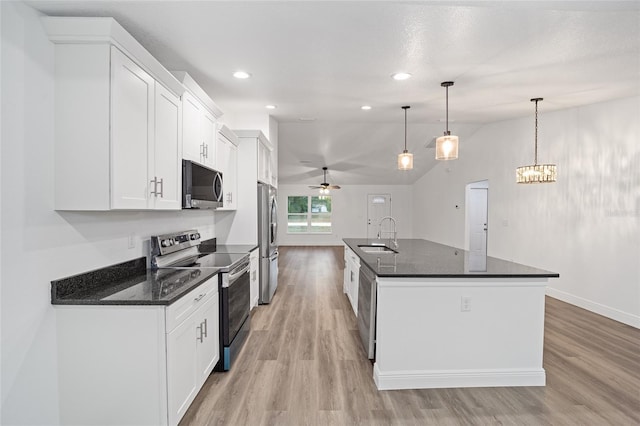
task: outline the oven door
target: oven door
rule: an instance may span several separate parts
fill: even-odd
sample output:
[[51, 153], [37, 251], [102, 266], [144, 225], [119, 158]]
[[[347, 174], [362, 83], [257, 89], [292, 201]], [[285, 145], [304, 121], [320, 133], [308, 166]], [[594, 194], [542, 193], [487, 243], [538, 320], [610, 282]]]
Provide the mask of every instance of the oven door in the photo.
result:
[[247, 257], [247, 261], [242, 263], [228, 273], [224, 273], [222, 277], [221, 320], [222, 327], [221, 332], [223, 345], [228, 347], [234, 339], [240, 329], [249, 315], [250, 309], [250, 284], [249, 261]]

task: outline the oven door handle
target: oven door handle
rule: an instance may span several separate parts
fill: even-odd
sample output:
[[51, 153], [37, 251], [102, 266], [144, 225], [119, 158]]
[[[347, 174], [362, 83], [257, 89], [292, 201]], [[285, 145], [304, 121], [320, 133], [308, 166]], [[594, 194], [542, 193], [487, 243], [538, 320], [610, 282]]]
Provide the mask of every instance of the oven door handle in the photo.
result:
[[247, 264], [247, 265], [240, 270], [240, 271], [233, 273], [229, 273], [228, 281], [230, 286], [237, 278], [238, 278], [244, 274], [249, 271], [250, 265], [251, 264]]

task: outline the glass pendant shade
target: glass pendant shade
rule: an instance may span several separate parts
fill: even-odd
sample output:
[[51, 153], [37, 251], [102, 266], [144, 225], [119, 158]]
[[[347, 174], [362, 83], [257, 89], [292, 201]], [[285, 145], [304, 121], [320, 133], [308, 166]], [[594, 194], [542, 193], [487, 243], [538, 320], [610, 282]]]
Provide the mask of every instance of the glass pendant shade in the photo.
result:
[[406, 149], [400, 154], [398, 156], [398, 169], [401, 170], [411, 170], [413, 167], [413, 154], [409, 153]]
[[402, 108], [405, 113], [405, 132], [404, 149], [402, 153], [398, 154], [398, 158], [397, 165], [398, 170], [408, 171], [413, 169], [413, 154], [409, 153], [407, 149], [407, 110], [411, 106], [403, 106]]
[[459, 139], [458, 136], [447, 134], [436, 139], [436, 160], [453, 160], [458, 158], [458, 143]]
[[441, 86], [446, 88], [446, 129], [443, 136], [436, 138], [436, 149], [435, 160], [454, 160], [458, 158], [458, 144], [459, 140], [458, 136], [452, 135], [448, 128], [448, 88], [455, 84], [451, 81], [441, 82]]

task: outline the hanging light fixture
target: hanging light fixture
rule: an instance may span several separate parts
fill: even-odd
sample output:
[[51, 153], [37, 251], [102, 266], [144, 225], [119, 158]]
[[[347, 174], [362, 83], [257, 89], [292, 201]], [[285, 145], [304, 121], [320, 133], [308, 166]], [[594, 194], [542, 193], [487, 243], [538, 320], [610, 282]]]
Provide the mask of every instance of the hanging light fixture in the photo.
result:
[[448, 88], [454, 85], [453, 81], [441, 82], [441, 86], [446, 88], [446, 129], [443, 136], [436, 139], [436, 160], [453, 160], [458, 158], [458, 143], [459, 137], [451, 134], [448, 128]]
[[521, 166], [516, 169], [516, 175], [517, 183], [547, 183], [556, 182], [557, 173], [555, 164], [538, 164], [538, 145], [537, 141], [538, 131], [538, 102], [543, 100], [543, 98], [534, 98], [530, 101], [535, 102], [535, 143], [534, 164], [532, 165]]
[[413, 169], [413, 154], [409, 153], [407, 149], [407, 110], [411, 106], [402, 106], [402, 109], [404, 109], [405, 115], [405, 138], [404, 149], [402, 153], [398, 155], [398, 170], [409, 170]]

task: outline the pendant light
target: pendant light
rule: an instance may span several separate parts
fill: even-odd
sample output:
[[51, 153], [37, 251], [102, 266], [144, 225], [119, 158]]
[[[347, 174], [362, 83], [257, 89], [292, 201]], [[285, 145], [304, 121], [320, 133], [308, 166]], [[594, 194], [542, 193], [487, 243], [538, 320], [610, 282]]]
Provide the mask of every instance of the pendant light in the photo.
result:
[[402, 153], [398, 155], [398, 162], [397, 162], [399, 170], [409, 170], [413, 169], [413, 154], [409, 153], [407, 149], [407, 110], [411, 106], [402, 106], [402, 109], [404, 109], [405, 115], [405, 136], [404, 149]]
[[538, 102], [543, 100], [543, 98], [534, 98], [530, 100], [535, 103], [535, 133], [534, 164], [532, 165], [521, 166], [516, 169], [516, 175], [517, 183], [547, 183], [556, 182], [557, 173], [555, 164], [538, 164], [538, 145], [537, 141], [538, 131]]
[[441, 86], [446, 88], [446, 129], [443, 136], [436, 139], [436, 160], [453, 160], [458, 158], [458, 143], [459, 137], [451, 134], [448, 128], [448, 88], [454, 85], [453, 81], [441, 82]]

